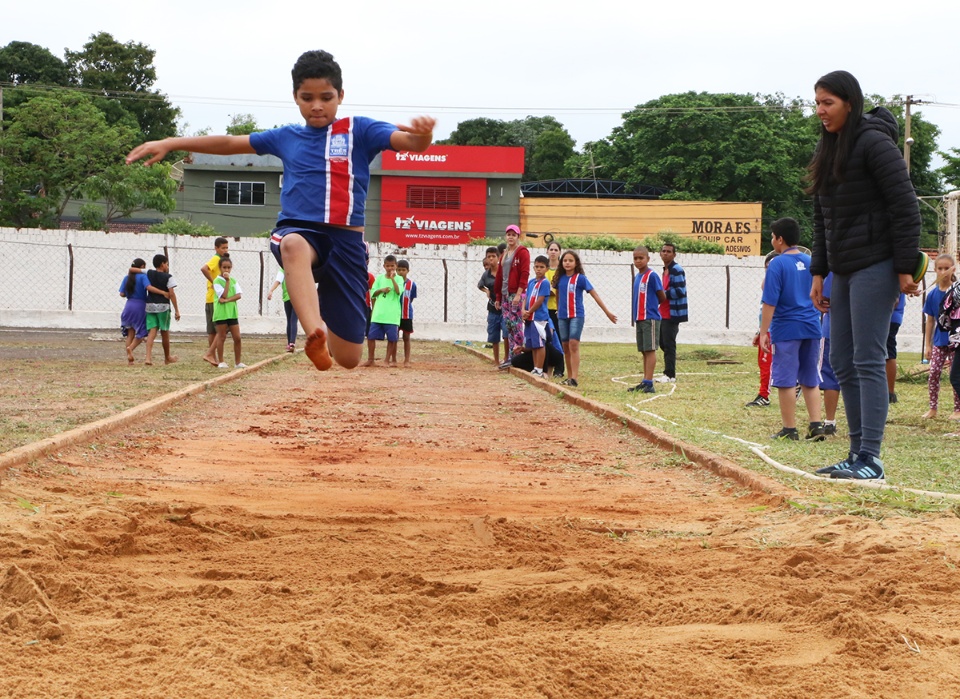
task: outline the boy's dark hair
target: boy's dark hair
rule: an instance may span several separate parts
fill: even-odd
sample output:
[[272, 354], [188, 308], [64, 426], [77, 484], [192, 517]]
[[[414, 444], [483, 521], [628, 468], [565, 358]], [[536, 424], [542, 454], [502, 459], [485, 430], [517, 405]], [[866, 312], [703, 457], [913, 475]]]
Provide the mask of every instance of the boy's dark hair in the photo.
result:
[[229, 253], [226, 253], [221, 256], [220, 257], [220, 261], [221, 265], [223, 261], [230, 261], [232, 266], [232, 259]]
[[391, 262], [396, 263], [397, 261], [397, 257], [392, 254], [387, 254], [384, 259], [384, 263]]
[[342, 79], [341, 68], [329, 52], [321, 50], [313, 50], [303, 53], [297, 60], [292, 70], [293, 90], [295, 94], [304, 81], [311, 79], [327, 79], [338, 93], [342, 90]]
[[543, 255], [539, 255], [534, 259], [534, 264], [539, 263], [549, 267], [549, 258]]
[[670, 242], [664, 242], [661, 246], [661, 250], [666, 247], [669, 247], [674, 254], [676, 253], [676, 246], [674, 243]]
[[498, 254], [502, 254], [503, 252], [506, 248], [506, 244], [504, 241], [503, 243], [499, 243], [497, 246]]
[[409, 262], [405, 259], [402, 259], [397, 262], [397, 267], [399, 268], [403, 268], [409, 270], [410, 266]]
[[495, 254], [499, 255], [501, 253], [500, 252], [497, 247], [493, 246], [491, 246], [486, 249], [485, 255], [491, 254]]
[[774, 235], [780, 238], [789, 246], [794, 246], [798, 244], [800, 239], [800, 230], [798, 222], [794, 219], [789, 217], [778, 219], [771, 223], [771, 230]]
[[214, 242], [215, 248], [217, 248], [229, 242], [227, 238], [223, 237], [217, 237]]
[[155, 269], [162, 265], [168, 261], [166, 256], [162, 254], [158, 254], [154, 256], [152, 262]]

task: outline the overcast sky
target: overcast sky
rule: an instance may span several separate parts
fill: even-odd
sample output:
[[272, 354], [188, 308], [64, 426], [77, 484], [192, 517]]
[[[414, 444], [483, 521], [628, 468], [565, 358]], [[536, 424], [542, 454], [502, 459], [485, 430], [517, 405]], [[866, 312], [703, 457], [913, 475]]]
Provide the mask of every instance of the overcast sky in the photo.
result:
[[37, 43], [62, 58], [66, 47], [77, 51], [95, 32], [106, 31], [122, 42], [144, 42], [156, 51], [157, 86], [181, 111], [189, 133], [208, 126], [222, 134], [232, 114], [253, 113], [262, 128], [300, 120], [291, 96], [290, 69], [301, 51], [319, 48], [332, 52], [343, 68], [345, 99], [340, 115], [361, 114], [399, 123], [424, 112], [438, 118], [437, 138], [445, 137], [462, 120], [479, 117], [509, 120], [532, 115], [554, 115], [581, 145], [608, 136], [626, 110], [662, 95], [691, 91], [773, 94], [812, 99], [812, 85], [821, 74], [842, 68], [856, 75], [866, 93], [912, 95], [931, 104], [915, 108], [942, 130], [939, 149], [960, 148], [960, 0], [790, 2], [739, 0], [552, 2], [423, 0], [417, 3], [358, 0], [340, 3], [233, 0], [227, 3], [170, 1], [159, 3], [48, 0], [40, 5], [29, 2], [5, 3], [0, 24], [0, 47], [15, 40]]

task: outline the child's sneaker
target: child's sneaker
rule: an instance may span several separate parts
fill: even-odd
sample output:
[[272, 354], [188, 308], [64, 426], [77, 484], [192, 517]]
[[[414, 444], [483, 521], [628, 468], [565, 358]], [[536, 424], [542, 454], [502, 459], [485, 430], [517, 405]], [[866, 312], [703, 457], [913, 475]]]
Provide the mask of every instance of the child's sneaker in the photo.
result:
[[632, 387], [628, 388], [628, 392], [655, 393], [655, 389], [652, 381], [647, 381], [645, 380], [640, 383]]
[[784, 427], [777, 433], [771, 435], [771, 439], [778, 440], [782, 440], [799, 441], [799, 435], [796, 428], [790, 428]]
[[837, 433], [837, 428], [836, 423], [827, 423], [825, 422], [823, 427], [825, 436], [835, 436]]
[[557, 379], [561, 379], [565, 376], [564, 372], [558, 372], [554, 373], [553, 378]]
[[543, 378], [544, 377], [544, 373], [542, 369], [536, 369], [536, 368], [531, 371], [532, 375], [539, 378]]
[[290, 353], [294, 353], [295, 351], [295, 344], [293, 343], [289, 343], [286, 348], [286, 352]]
[[836, 463], [816, 470], [815, 473], [821, 475], [830, 475], [836, 471], [841, 470], [851, 470], [857, 459], [857, 455], [852, 452], [849, 452], [846, 458]]
[[676, 377], [669, 377], [664, 375], [657, 378], [656, 381], [658, 383], [676, 383]]
[[805, 440], [817, 442], [824, 441], [825, 439], [824, 422], [811, 422], [809, 425], [808, 430], [805, 436]]
[[862, 453], [857, 456], [856, 462], [848, 468], [834, 471], [830, 474], [830, 478], [837, 479], [874, 480], [884, 480], [885, 476], [882, 462], [877, 458], [868, 454]]
[[239, 363], [235, 364], [235, 368], [240, 369], [247, 368], [247, 366], [246, 364], [241, 362], [242, 363]]
[[229, 365], [228, 364], [224, 362], [220, 362], [217, 366], [217, 368], [222, 369], [228, 369]]
[[755, 399], [745, 404], [745, 407], [768, 407], [770, 403], [769, 399], [758, 394]]
[[507, 360], [498, 365], [498, 370], [507, 370], [511, 368], [512, 364], [510, 360]]

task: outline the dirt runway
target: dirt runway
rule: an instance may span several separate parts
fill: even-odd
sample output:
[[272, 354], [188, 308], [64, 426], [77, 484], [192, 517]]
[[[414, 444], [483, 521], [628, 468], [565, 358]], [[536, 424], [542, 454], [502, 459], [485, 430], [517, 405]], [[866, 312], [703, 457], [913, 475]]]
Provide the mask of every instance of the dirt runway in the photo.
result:
[[871, 519], [798, 513], [717, 477], [452, 348], [437, 346], [415, 353], [415, 368], [311, 372], [300, 359], [194, 398], [143, 425], [10, 472], [0, 483], [0, 697], [417, 697], [421, 698], [638, 697], [960, 697], [960, 520], [956, 517]]

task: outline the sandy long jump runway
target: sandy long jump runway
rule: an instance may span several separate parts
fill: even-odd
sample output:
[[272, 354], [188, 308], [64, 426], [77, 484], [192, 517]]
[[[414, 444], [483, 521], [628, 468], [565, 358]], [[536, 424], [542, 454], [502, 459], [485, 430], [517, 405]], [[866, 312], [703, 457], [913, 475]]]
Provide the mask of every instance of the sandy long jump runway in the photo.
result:
[[446, 347], [419, 350], [415, 369], [311, 372], [298, 360], [193, 398], [161, 417], [21, 469], [0, 483], [0, 696], [31, 697], [884, 697], [960, 697], [960, 529], [957, 518], [872, 520], [796, 513], [738, 488], [491, 367]]

